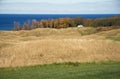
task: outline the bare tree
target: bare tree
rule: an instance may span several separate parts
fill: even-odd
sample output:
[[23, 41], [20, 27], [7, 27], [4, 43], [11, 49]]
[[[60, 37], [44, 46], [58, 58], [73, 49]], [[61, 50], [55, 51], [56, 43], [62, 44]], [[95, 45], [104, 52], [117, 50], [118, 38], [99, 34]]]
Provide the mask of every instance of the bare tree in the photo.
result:
[[21, 29], [20, 27], [20, 23], [15, 21], [14, 22], [14, 26], [13, 30], [17, 31]]

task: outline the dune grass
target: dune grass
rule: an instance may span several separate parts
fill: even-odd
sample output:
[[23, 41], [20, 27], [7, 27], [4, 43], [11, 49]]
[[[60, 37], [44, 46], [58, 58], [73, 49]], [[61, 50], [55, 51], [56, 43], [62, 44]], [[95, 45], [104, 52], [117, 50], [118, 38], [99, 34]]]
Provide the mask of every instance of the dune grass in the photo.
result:
[[106, 62], [102, 63], [65, 63], [57, 64], [41, 65], [25, 67], [8, 68], [0, 68], [0, 79], [119, 79], [120, 77], [120, 62]]
[[120, 61], [120, 52], [119, 48], [120, 46], [120, 42], [115, 42], [111, 40], [106, 39], [107, 36], [113, 36], [120, 37], [120, 29], [114, 29], [109, 31], [105, 31], [97, 33], [96, 32], [96, 28], [88, 27], [84, 27], [86, 28], [70, 28], [58, 29], [42, 28], [26, 31], [27, 30], [15, 31], [1, 31], [0, 34], [0, 67], [7, 67], [26, 66], [40, 64], [49, 64], [53, 63], [70, 62], [80, 62], [107, 61]]

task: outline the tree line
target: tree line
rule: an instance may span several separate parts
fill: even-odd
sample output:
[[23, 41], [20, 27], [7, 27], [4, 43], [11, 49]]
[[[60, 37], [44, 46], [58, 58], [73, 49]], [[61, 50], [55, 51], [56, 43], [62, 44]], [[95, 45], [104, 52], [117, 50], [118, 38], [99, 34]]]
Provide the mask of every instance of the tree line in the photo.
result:
[[117, 27], [115, 26], [120, 26], [120, 16], [112, 16], [114, 17], [104, 18], [90, 19], [83, 19], [82, 17], [68, 18], [60, 18], [56, 19], [46, 20], [43, 19], [39, 21], [33, 20], [32, 21], [32, 22], [29, 20], [22, 25], [22, 27], [20, 27], [20, 23], [18, 22], [14, 22], [14, 26], [13, 30], [29, 30], [39, 28], [64, 28], [73, 27], [77, 27], [78, 25], [82, 25], [86, 27], [90, 26], [91, 27], [107, 27], [112, 26]]

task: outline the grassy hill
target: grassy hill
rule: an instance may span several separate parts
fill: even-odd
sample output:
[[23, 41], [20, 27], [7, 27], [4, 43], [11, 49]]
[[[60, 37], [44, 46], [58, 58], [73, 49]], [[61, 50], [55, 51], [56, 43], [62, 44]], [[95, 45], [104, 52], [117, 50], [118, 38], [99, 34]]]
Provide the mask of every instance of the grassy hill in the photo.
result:
[[55, 29], [43, 28], [27, 31], [21, 30], [23, 31], [1, 31], [0, 34], [0, 67], [9, 67], [22, 66], [26, 66], [40, 64], [62, 63], [65, 62], [92, 62], [111, 61], [120, 61], [120, 41], [119, 43], [120, 37], [120, 29], [115, 29], [107, 31], [102, 31], [98, 32], [98, 29], [90, 27], [86, 27], [88, 28], [73, 28], [59, 29]]

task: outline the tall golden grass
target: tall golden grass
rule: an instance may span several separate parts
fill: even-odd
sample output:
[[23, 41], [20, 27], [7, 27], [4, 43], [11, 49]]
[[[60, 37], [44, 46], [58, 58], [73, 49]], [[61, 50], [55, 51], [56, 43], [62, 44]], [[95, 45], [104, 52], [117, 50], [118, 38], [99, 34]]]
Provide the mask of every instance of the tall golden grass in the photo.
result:
[[88, 29], [89, 28], [79, 28], [81, 29], [75, 28], [69, 28], [67, 29], [37, 29], [29, 31], [16, 31], [0, 32], [0, 67], [23, 66], [29, 65], [54, 63], [69, 62], [90, 62], [109, 61], [120, 61], [120, 42], [117, 42], [110, 40], [105, 39], [105, 37], [111, 34], [117, 35], [117, 37], [120, 33], [120, 29], [103, 32], [90, 35], [84, 36], [81, 35], [81, 31]]

